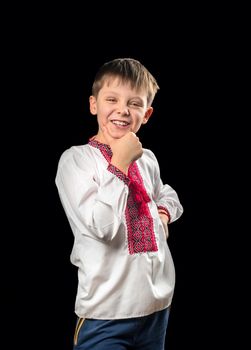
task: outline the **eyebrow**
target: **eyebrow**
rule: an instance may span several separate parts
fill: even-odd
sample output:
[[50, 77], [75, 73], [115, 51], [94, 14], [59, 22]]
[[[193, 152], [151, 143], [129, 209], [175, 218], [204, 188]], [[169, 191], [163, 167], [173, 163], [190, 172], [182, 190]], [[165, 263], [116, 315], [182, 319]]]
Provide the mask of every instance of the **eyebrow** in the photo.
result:
[[[111, 90], [109, 91], [103, 91], [103, 94], [106, 95], [113, 94], [119, 96], [117, 95], [121, 95], [115, 91]], [[130, 97], [130, 99], [134, 99], [135, 98], [139, 99], [143, 101], [143, 98], [140, 96], [138, 95], [134, 95], [136, 96]]]

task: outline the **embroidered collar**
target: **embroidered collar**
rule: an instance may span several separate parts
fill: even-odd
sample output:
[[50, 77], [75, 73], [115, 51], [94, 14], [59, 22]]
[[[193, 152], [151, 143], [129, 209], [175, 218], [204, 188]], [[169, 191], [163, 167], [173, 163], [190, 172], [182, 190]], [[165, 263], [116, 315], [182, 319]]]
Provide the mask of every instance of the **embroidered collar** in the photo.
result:
[[100, 151], [107, 161], [110, 162], [112, 157], [112, 151], [110, 146], [106, 144], [102, 143], [98, 141], [93, 137], [91, 139], [90, 137], [88, 144], [100, 150]]

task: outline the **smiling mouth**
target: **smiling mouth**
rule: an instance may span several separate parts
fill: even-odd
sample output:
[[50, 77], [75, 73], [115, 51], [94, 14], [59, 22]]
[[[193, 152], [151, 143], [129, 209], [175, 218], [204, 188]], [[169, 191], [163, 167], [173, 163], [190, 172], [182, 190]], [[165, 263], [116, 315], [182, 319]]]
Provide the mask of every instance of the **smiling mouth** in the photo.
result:
[[125, 121], [115, 120], [111, 120], [111, 121], [114, 125], [121, 126], [127, 126], [131, 123]]

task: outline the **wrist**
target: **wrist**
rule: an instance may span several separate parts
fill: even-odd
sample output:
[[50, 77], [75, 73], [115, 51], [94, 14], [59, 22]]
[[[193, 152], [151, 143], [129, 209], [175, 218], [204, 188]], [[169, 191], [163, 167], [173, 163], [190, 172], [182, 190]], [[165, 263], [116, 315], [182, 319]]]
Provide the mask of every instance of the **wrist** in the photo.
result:
[[165, 215], [168, 219], [167, 223], [169, 223], [171, 221], [171, 217], [169, 212], [166, 208], [162, 206], [158, 206], [158, 210], [159, 214], [161, 214]]
[[111, 164], [117, 168], [125, 174], [128, 175], [129, 164], [127, 164], [125, 163], [112, 158], [110, 164]]

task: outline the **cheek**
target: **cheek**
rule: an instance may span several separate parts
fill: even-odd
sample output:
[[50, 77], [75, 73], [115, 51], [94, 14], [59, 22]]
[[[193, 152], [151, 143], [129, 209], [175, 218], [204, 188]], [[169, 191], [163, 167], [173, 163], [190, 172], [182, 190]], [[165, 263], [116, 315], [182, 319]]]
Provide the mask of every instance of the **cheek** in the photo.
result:
[[110, 111], [106, 108], [102, 108], [102, 112], [100, 109], [97, 111], [97, 120], [100, 126], [101, 125], [106, 124], [108, 123], [108, 119], [110, 115]]
[[99, 116], [103, 119], [107, 118], [112, 113], [113, 109], [111, 107], [107, 106], [102, 106], [102, 108], [98, 108], [97, 112]]
[[97, 116], [97, 121], [99, 125], [103, 125], [105, 123], [105, 119], [103, 118], [102, 114], [98, 113]]
[[140, 118], [134, 119], [133, 128], [135, 133], [139, 130], [143, 122], [143, 118], [141, 116]]
[[135, 125], [140, 126], [144, 121], [144, 115], [140, 114], [136, 114], [135, 117], [134, 121], [135, 119]]

